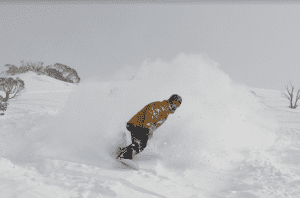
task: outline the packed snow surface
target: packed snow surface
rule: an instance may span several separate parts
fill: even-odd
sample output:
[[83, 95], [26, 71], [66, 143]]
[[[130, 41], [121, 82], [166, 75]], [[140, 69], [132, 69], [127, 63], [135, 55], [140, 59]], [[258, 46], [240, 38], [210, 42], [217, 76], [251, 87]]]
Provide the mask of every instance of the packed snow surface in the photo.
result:
[[[10, 100], [7, 112], [0, 119], [0, 197], [28, 197], [32, 198], [49, 197], [120, 197], [124, 197], [213, 198], [227, 197], [232, 198], [300, 197], [300, 142], [300, 109], [289, 109], [287, 99], [282, 97], [279, 90], [270, 90], [248, 87], [233, 82], [228, 75], [221, 71], [217, 63], [204, 56], [182, 54], [171, 61], [146, 61], [136, 70], [128, 66], [121, 70], [108, 82], [101, 82], [93, 78], [76, 85], [59, 81], [49, 77], [29, 73], [17, 75], [25, 82], [25, 88], [18, 98]], [[153, 138], [149, 140], [145, 150], [133, 159], [141, 166], [139, 171], [132, 170], [115, 159], [116, 147], [130, 145], [130, 135], [126, 128], [126, 122], [148, 103], [167, 99], [173, 94], [179, 94], [183, 99], [182, 104], [154, 134]]]

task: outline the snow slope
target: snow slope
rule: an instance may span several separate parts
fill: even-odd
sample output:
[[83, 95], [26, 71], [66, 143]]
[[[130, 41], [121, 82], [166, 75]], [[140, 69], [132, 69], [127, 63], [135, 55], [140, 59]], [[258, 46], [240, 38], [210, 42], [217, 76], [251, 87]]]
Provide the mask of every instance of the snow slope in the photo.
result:
[[[18, 77], [24, 80], [26, 88], [18, 99], [11, 100], [6, 114], [0, 117], [0, 197], [161, 197], [198, 198], [211, 197], [215, 198], [299, 197], [300, 168], [298, 168], [300, 154], [298, 116], [300, 110], [289, 110], [288, 101], [280, 96], [280, 91], [245, 87], [232, 82], [230, 78], [218, 68], [218, 64], [203, 56], [182, 54], [170, 62], [160, 60], [144, 62], [137, 71], [126, 68], [117, 73], [111, 82], [85, 81], [78, 85], [61, 82], [46, 76], [38, 76], [33, 73], [22, 74]], [[175, 93], [182, 95], [183, 102], [174, 115], [170, 115], [166, 123], [157, 130], [144, 151], [133, 159], [141, 166], [139, 171], [132, 170], [114, 160], [116, 147], [130, 144], [130, 138], [125, 126], [127, 121], [138, 111], [150, 102], [163, 100]]]

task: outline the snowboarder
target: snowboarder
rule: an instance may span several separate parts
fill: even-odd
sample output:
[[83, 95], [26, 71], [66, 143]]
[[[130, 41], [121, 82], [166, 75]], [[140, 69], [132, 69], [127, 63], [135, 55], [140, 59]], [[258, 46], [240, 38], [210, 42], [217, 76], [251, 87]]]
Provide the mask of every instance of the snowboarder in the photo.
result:
[[165, 122], [169, 114], [173, 114], [177, 108], [181, 105], [182, 99], [179, 95], [173, 94], [169, 99], [161, 102], [154, 102], [147, 105], [127, 122], [127, 130], [131, 133], [131, 137], [132, 143], [128, 146], [120, 149], [118, 156], [119, 159], [131, 159], [137, 154], [143, 151], [147, 144], [148, 139], [152, 137], [154, 131]]

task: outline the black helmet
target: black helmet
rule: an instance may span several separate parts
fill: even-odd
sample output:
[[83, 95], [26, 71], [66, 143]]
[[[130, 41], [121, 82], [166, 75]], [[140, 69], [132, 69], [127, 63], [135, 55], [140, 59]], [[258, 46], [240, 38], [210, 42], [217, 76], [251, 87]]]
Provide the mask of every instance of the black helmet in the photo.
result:
[[175, 94], [174, 94], [169, 98], [169, 102], [175, 101], [174, 100], [179, 102], [181, 106], [182, 100], [182, 99], [179, 95]]

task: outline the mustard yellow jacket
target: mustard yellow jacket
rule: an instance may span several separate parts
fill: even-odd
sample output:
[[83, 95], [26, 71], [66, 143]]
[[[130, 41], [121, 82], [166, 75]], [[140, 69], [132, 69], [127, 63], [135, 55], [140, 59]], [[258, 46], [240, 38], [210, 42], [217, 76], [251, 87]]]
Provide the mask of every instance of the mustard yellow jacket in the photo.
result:
[[128, 123], [132, 123], [133, 125], [145, 128], [147, 128], [151, 131], [155, 130], [165, 122], [169, 114], [173, 114], [174, 113], [169, 107], [169, 100], [165, 100], [161, 102], [160, 101], [151, 103], [147, 105], [140, 111], [129, 120]]

